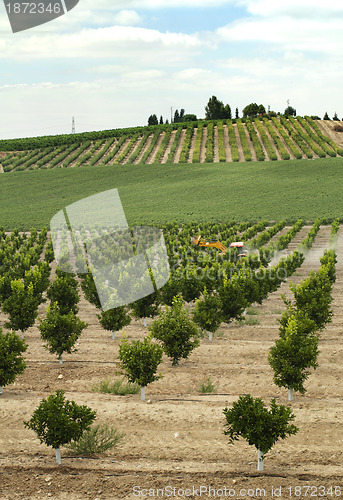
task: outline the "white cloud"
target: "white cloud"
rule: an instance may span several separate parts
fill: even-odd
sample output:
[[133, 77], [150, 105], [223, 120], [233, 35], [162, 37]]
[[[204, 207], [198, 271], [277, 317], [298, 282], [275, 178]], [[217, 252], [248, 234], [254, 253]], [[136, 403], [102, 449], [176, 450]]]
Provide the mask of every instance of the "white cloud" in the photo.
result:
[[[96, 8], [108, 10], [115, 9], [123, 9], [128, 8], [135, 9], [148, 10], [155, 9], [188, 7], [190, 8], [209, 7], [236, 4], [240, 3], [240, 0], [172, 0], [174, 1], [166, 0], [116, 0], [115, 4], [113, 0], [96, 0]], [[83, 9], [94, 9], [94, 0], [82, 0]]]
[[93, 29], [84, 29], [78, 33], [57, 34], [43, 33], [18, 36], [14, 39], [6, 37], [0, 38], [0, 58], [13, 60], [32, 59], [47, 59], [62, 58], [67, 60], [74, 58], [119, 58], [132, 57], [138, 59], [142, 56], [150, 55], [150, 61], [154, 55], [153, 51], [157, 50], [157, 58], [160, 51], [164, 52], [164, 57], [174, 57], [182, 59], [185, 53], [201, 47], [203, 43], [197, 35], [190, 35], [179, 33], [162, 33], [158, 31], [139, 27], [114, 26], [105, 28]]
[[334, 19], [329, 20], [324, 23], [320, 20], [302, 20], [286, 18], [254, 18], [237, 21], [230, 25], [217, 29], [216, 33], [219, 38], [227, 42], [240, 42], [247, 43], [257, 41], [267, 43], [272, 51], [276, 46], [280, 46], [284, 50], [316, 52], [332, 54], [341, 52], [343, 48], [342, 21]]
[[241, 2], [251, 14], [259, 16], [268, 17], [288, 16], [296, 18], [303, 17], [308, 19], [316, 17], [320, 19], [331, 17], [336, 17], [343, 14], [343, 7], [342, 3], [336, 0], [277, 0], [241, 0]]
[[130, 26], [136, 26], [142, 24], [142, 20], [138, 13], [137, 12], [133, 10], [121, 10], [115, 15], [114, 20], [116, 24]]

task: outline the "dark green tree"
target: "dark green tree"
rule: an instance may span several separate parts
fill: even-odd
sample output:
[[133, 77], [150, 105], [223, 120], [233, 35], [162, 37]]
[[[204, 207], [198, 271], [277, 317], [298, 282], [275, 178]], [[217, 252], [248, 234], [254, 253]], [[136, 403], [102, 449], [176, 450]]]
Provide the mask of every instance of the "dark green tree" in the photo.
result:
[[159, 124], [162, 125], [164, 123], [162, 115], [160, 117]]
[[143, 341], [133, 341], [130, 345], [125, 336], [120, 343], [119, 350], [119, 358], [121, 361], [121, 368], [125, 370], [125, 374], [130, 383], [138, 383], [141, 387], [141, 400], [145, 400], [145, 387], [152, 382], [161, 378], [161, 374], [156, 375], [157, 369], [162, 360], [163, 353], [163, 349], [160, 345], [152, 343], [152, 336], [148, 335]]
[[197, 121], [197, 116], [194, 114], [185, 114], [183, 120], [184, 122], [188, 122]]
[[333, 313], [330, 307], [332, 300], [332, 283], [329, 276], [329, 268], [326, 266], [321, 266], [317, 273], [311, 271], [310, 276], [298, 285], [291, 284], [290, 287], [294, 295], [294, 308], [297, 310], [302, 310], [308, 317], [316, 323], [318, 330], [322, 330], [327, 323], [331, 322]]
[[87, 301], [96, 306], [96, 308], [101, 309], [101, 304], [96, 287], [92, 273], [90, 271], [86, 274], [82, 274], [80, 275], [81, 279], [81, 288]]
[[156, 115], [157, 114], [152, 114], [154, 115], [150, 115], [148, 119], [148, 125], [158, 125], [158, 119]]
[[115, 332], [120, 330], [131, 323], [131, 316], [128, 314], [126, 306], [118, 306], [118, 307], [104, 311], [101, 311], [101, 314], [97, 316], [102, 327], [107, 330], [112, 331], [112, 339], [115, 340]]
[[248, 105], [243, 109], [243, 118], [252, 118], [257, 117], [257, 116], [259, 112], [259, 105], [256, 103], [252, 103]]
[[74, 440], [76, 441], [82, 436], [83, 432], [90, 428], [96, 417], [96, 412], [84, 405], [80, 406], [73, 401], [66, 401], [63, 390], [57, 390], [55, 394], [51, 394], [47, 399], [43, 399], [34, 412], [30, 420], [24, 422], [24, 425], [35, 432], [41, 442], [55, 449], [57, 465], [61, 465], [61, 457], [60, 446], [67, 444]]
[[171, 358], [173, 366], [177, 365], [180, 359], [186, 359], [189, 355], [199, 344], [198, 333], [198, 329], [196, 325], [190, 318], [188, 313], [185, 309], [182, 297], [178, 294], [173, 300], [171, 309], [167, 305], [165, 311], [161, 313], [159, 317], [153, 322], [151, 327], [148, 328], [154, 338], [162, 342], [164, 352]]
[[62, 315], [56, 302], [47, 307], [47, 313], [45, 319], [40, 321], [38, 328], [40, 331], [42, 339], [47, 342], [46, 349], [48, 349], [50, 353], [55, 353], [58, 355], [60, 364], [62, 364], [62, 355], [64, 352], [71, 353], [76, 351], [75, 344], [82, 332], [82, 330], [88, 326], [88, 324], [82, 321], [70, 311], [68, 314]]
[[323, 118], [323, 120], [331, 120], [329, 117], [327, 112], [326, 112]]
[[299, 430], [295, 425], [290, 423], [296, 417], [291, 412], [291, 408], [281, 405], [277, 405], [275, 399], [271, 399], [270, 410], [266, 408], [261, 398], [254, 398], [249, 394], [239, 397], [238, 401], [234, 402], [231, 409], [226, 408], [223, 410], [226, 420], [224, 434], [229, 436], [229, 442], [232, 443], [242, 437], [248, 441], [249, 445], [254, 445], [258, 451], [258, 461], [257, 470], [263, 471], [264, 465], [264, 457], [273, 446], [280, 438], [284, 439], [289, 435], [295, 435]]
[[34, 285], [30, 282], [27, 287], [20, 279], [11, 280], [11, 295], [3, 302], [2, 311], [9, 314], [9, 321], [5, 322], [5, 326], [14, 330], [21, 330], [21, 337], [24, 338], [24, 333], [29, 327], [33, 326], [38, 314], [38, 307], [41, 301], [41, 294], [35, 295], [34, 290]]
[[218, 100], [216, 96], [212, 96], [205, 107], [205, 117], [207, 120], [226, 119], [231, 119], [231, 109], [228, 104], [224, 106], [223, 102]]
[[289, 317], [288, 322], [285, 328], [280, 327], [280, 338], [275, 341], [275, 345], [270, 349], [268, 359], [271, 366], [274, 372], [274, 383], [280, 387], [284, 387], [288, 389], [288, 399], [293, 401], [293, 390], [298, 391], [303, 395], [306, 391], [303, 384], [310, 374], [309, 369], [318, 367], [317, 358], [319, 353], [318, 348], [318, 336], [315, 332], [315, 323], [307, 318], [303, 313], [297, 313]]
[[291, 116], [295, 116], [294, 117], [297, 115], [296, 109], [291, 106], [289, 106], [285, 109], [284, 114], [285, 117]]
[[203, 298], [196, 300], [196, 304], [192, 316], [194, 321], [201, 329], [209, 332], [209, 340], [212, 341], [213, 334], [217, 331], [221, 324], [223, 320], [222, 315], [222, 305], [220, 297], [216, 292], [211, 293], [207, 291], [205, 286], [203, 293]]
[[236, 106], [235, 115], [235, 119], [239, 119], [239, 111], [237, 107]]
[[176, 111], [174, 113], [174, 117], [173, 121], [174, 123], [178, 123], [180, 120], [180, 115], [178, 109], [176, 109]]
[[80, 299], [77, 289], [77, 284], [76, 280], [72, 277], [62, 276], [57, 276], [48, 289], [47, 296], [51, 302], [57, 302], [61, 315], [66, 314], [71, 310], [75, 315], [78, 311], [78, 307], [77, 305]]
[[158, 309], [160, 300], [160, 296], [159, 291], [150, 294], [142, 298], [137, 300], [130, 305], [132, 311], [132, 315], [137, 319], [144, 318], [144, 325], [146, 328], [146, 317], [154, 317], [158, 315]]
[[335, 112], [332, 120], [336, 121], [340, 121], [340, 119], [338, 117], [337, 113]]
[[0, 329], [0, 395], [2, 394], [4, 386], [14, 382], [16, 376], [24, 372], [26, 365], [22, 355], [27, 349], [27, 345], [24, 340], [22, 340], [13, 332], [3, 333], [2, 327]]
[[218, 287], [218, 292], [221, 300], [222, 306], [222, 316], [225, 321], [229, 324], [230, 320], [234, 318], [241, 319], [243, 313], [246, 308], [248, 303], [245, 297], [244, 291], [239, 279], [235, 278], [228, 280], [224, 279]]

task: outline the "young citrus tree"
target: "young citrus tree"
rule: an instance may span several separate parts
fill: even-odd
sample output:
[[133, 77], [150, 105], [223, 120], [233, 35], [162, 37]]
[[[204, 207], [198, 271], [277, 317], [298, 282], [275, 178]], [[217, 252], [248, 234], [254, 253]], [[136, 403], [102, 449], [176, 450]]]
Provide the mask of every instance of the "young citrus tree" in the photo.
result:
[[63, 390], [57, 390], [55, 395], [51, 394], [47, 399], [43, 399], [34, 412], [30, 420], [24, 422], [24, 425], [35, 432], [39, 438], [40, 442], [52, 447], [55, 451], [57, 464], [61, 465], [61, 455], [60, 446], [69, 443], [73, 440], [77, 441], [82, 435], [84, 431], [87, 431], [96, 418], [96, 412], [84, 405], [80, 406], [73, 401], [66, 401]]
[[[165, 305], [171, 306], [173, 299], [177, 294], [181, 293], [181, 284], [182, 274], [174, 272], [171, 273], [168, 281], [163, 286], [160, 290], [161, 294], [161, 302]], [[1, 291], [1, 285], [0, 287], [0, 293]]]
[[212, 341], [213, 335], [218, 329], [223, 319], [222, 316], [222, 305], [220, 297], [217, 293], [209, 293], [205, 286], [203, 293], [203, 298], [196, 300], [196, 304], [192, 316], [193, 320], [201, 329], [209, 332], [209, 340]]
[[26, 364], [22, 355], [27, 349], [27, 345], [24, 340], [22, 340], [13, 332], [3, 333], [2, 327], [0, 330], [0, 396], [3, 391], [3, 387], [11, 383], [13, 383], [17, 375], [22, 374], [26, 367]]
[[246, 308], [248, 303], [244, 293], [243, 289], [239, 280], [234, 278], [230, 280], [224, 279], [222, 283], [218, 286], [218, 291], [222, 304], [222, 315], [229, 325], [230, 320], [234, 318], [241, 319], [243, 313]]
[[29, 283], [27, 288], [20, 278], [11, 281], [11, 295], [3, 302], [2, 311], [9, 314], [9, 321], [5, 323], [5, 326], [14, 330], [20, 330], [22, 339], [24, 338], [24, 332], [30, 327], [34, 325], [38, 313], [38, 309], [41, 299], [39, 296], [34, 293], [34, 287], [32, 283]]
[[137, 300], [131, 304], [132, 314], [136, 319], [144, 318], [144, 327], [146, 327], [146, 317], [154, 317], [158, 315], [158, 308], [160, 299], [158, 292], [154, 292], [142, 298]]
[[318, 366], [317, 359], [319, 353], [318, 346], [318, 335], [315, 330], [316, 328], [315, 323], [307, 318], [303, 313], [299, 312], [289, 317], [287, 325], [280, 328], [280, 338], [275, 341], [275, 345], [270, 349], [268, 357], [269, 363], [274, 372], [274, 383], [280, 387], [286, 387], [288, 390], [288, 399], [293, 401], [293, 390], [298, 391], [303, 394], [305, 393], [304, 382], [309, 376], [311, 367], [315, 369]]
[[153, 322], [151, 327], [148, 328], [154, 338], [162, 342], [164, 352], [171, 358], [173, 366], [177, 365], [180, 359], [186, 359], [189, 355], [199, 344], [198, 329], [195, 323], [191, 320], [187, 311], [185, 310], [182, 295], [174, 296], [171, 309], [167, 305], [165, 311], [161, 313], [157, 319]]
[[321, 257], [320, 261], [322, 266], [326, 266], [328, 273], [328, 277], [331, 283], [335, 283], [336, 279], [336, 272], [335, 267], [337, 263], [337, 256], [334, 250], [332, 249], [330, 250], [324, 250], [323, 256]]
[[33, 289], [33, 294], [40, 298], [40, 303], [45, 302], [42, 296], [44, 291], [48, 288], [49, 284], [49, 280], [51, 269], [47, 262], [41, 262], [25, 272], [23, 280], [26, 288], [32, 283]]
[[330, 307], [332, 300], [332, 282], [329, 276], [329, 269], [325, 266], [321, 266], [317, 273], [311, 271], [310, 276], [298, 285], [291, 284], [290, 287], [294, 295], [294, 306], [297, 310], [301, 310], [311, 319], [316, 323], [318, 330], [322, 330], [327, 323], [331, 322], [333, 313]]
[[130, 344], [124, 335], [119, 347], [119, 358], [121, 361], [121, 366], [124, 370], [126, 376], [131, 383], [138, 383], [141, 387], [141, 401], [145, 400], [145, 387], [149, 384], [158, 379], [161, 378], [161, 374], [156, 375], [157, 369], [162, 360], [163, 352], [163, 348], [157, 344], [153, 344], [151, 335], [146, 336], [143, 341], [134, 341]]
[[57, 276], [50, 286], [47, 291], [47, 296], [52, 303], [57, 302], [61, 315], [67, 314], [71, 310], [75, 315], [78, 311], [78, 307], [77, 305], [80, 299], [77, 289], [77, 283], [75, 279], [71, 276]]
[[40, 319], [40, 323], [38, 327], [40, 331], [42, 339], [47, 342], [46, 349], [48, 349], [50, 353], [55, 353], [58, 355], [60, 364], [63, 364], [62, 355], [64, 352], [71, 353], [76, 351], [75, 344], [82, 332], [82, 330], [88, 326], [88, 324], [82, 321], [70, 311], [68, 314], [62, 315], [56, 302], [48, 306], [45, 320]]
[[97, 316], [102, 327], [107, 330], [112, 331], [112, 339], [115, 340], [115, 332], [120, 330], [131, 323], [131, 316], [129, 315], [125, 306], [119, 306], [116, 308], [110, 309], [105, 311], [101, 311], [101, 314]]
[[81, 280], [81, 288], [87, 301], [94, 305], [100, 310], [102, 306], [99, 298], [94, 279], [92, 274], [90, 271], [86, 274], [80, 274]]
[[242, 437], [248, 441], [249, 445], [254, 445], [258, 451], [258, 459], [257, 470], [262, 471], [264, 468], [264, 460], [265, 456], [268, 452], [279, 439], [284, 439], [289, 435], [295, 434], [299, 431], [295, 425], [290, 423], [295, 417], [290, 408], [282, 405], [277, 405], [275, 399], [271, 399], [270, 410], [266, 408], [261, 398], [254, 398], [249, 394], [239, 397], [238, 401], [234, 402], [231, 409], [225, 408], [223, 411], [226, 420], [224, 434], [229, 436], [229, 442], [232, 443]]

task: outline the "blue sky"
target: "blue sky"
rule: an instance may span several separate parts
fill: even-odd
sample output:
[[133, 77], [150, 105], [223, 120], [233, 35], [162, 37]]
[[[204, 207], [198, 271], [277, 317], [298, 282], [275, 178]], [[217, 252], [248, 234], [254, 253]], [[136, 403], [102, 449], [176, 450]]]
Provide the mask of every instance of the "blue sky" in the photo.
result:
[[1, 107], [0, 138], [7, 138], [49, 134], [70, 133], [73, 115], [78, 132], [147, 124], [148, 115], [155, 113], [169, 119], [172, 110], [184, 108], [187, 113], [194, 113], [200, 118], [204, 116], [204, 108], [210, 96], [215, 95], [234, 110], [237, 106], [240, 111], [252, 101], [281, 112], [286, 108], [288, 99], [301, 115], [312, 114], [323, 116], [326, 110], [331, 117], [336, 112], [343, 119], [343, 105], [341, 99], [343, 36], [343, 5], [335, 0], [195, 0], [81, 0], [73, 10], [56, 20], [36, 28], [15, 34], [11, 32], [4, 4], [0, 3], [0, 85]]

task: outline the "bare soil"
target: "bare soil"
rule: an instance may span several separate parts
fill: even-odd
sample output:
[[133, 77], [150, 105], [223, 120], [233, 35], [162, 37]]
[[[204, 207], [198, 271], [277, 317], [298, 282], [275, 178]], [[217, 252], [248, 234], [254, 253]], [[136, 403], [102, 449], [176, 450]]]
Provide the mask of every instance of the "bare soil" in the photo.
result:
[[[172, 498], [200, 498], [209, 498], [224, 497], [225, 487], [227, 497], [246, 498], [288, 498], [318, 496], [330, 499], [338, 497], [338, 486], [343, 492], [343, 366], [343, 298], [343, 232], [338, 247], [337, 281], [334, 286], [333, 321], [321, 334], [319, 364], [306, 383], [306, 395], [295, 394], [294, 401], [288, 403], [286, 390], [273, 385], [273, 375], [267, 359], [268, 351], [278, 336], [277, 320], [285, 307], [280, 296], [283, 292], [290, 298], [289, 283], [285, 283], [247, 316], [248, 322], [232, 323], [229, 328], [223, 324], [210, 343], [207, 337], [201, 338], [201, 346], [175, 368], [166, 356], [159, 368], [164, 377], [146, 388], [146, 402], [140, 401], [140, 395], [116, 396], [91, 391], [96, 384], [107, 377], [116, 378], [114, 374], [117, 367], [120, 333], [113, 342], [110, 332], [101, 329], [96, 316], [97, 310], [82, 298], [78, 316], [89, 324], [81, 337], [77, 353], [64, 356], [63, 366], [44, 349], [36, 325], [27, 331], [27, 369], [12, 385], [5, 387], [0, 400], [0, 499], [109, 499], [129, 499], [168, 496]], [[121, 447], [98, 457], [73, 457], [66, 448], [62, 448], [62, 466], [56, 465], [54, 451], [41, 444], [33, 432], [24, 427], [23, 420], [28, 420], [41, 400], [57, 389], [65, 389], [67, 398], [97, 410], [97, 422], [110, 423], [127, 435]], [[295, 423], [299, 428], [298, 434], [276, 444], [266, 457], [264, 472], [257, 472], [257, 450], [242, 439], [230, 446], [224, 433], [223, 409], [247, 392], [269, 404], [272, 398], [291, 407], [296, 417]], [[330, 228], [322, 227], [304, 263], [290, 280], [297, 283], [319, 267], [319, 259], [328, 242]], [[142, 339], [148, 332], [141, 321], [134, 321], [124, 330], [129, 340]], [[210, 376], [216, 390], [209, 394], [201, 394], [198, 386]], [[307, 227], [290, 247], [288, 253], [304, 237]], [[4, 325], [5, 315], [0, 312], [0, 326]]]

